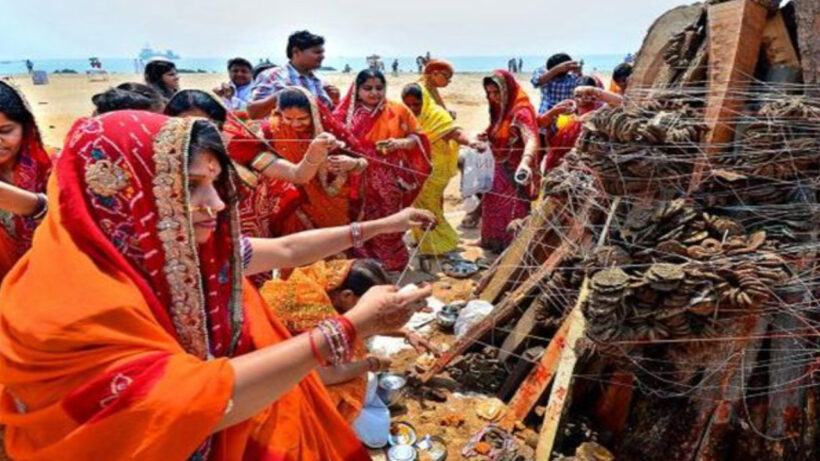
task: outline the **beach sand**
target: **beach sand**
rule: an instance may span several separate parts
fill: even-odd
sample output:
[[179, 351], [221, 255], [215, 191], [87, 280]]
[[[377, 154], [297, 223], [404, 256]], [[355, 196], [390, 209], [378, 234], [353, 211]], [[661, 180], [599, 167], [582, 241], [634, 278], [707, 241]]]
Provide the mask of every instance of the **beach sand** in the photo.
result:
[[[142, 82], [142, 76], [135, 74], [111, 74], [108, 81], [90, 81], [86, 75], [63, 75], [49, 74], [49, 85], [36, 86], [32, 84], [31, 79], [24, 75], [14, 76], [12, 81], [21, 88], [32, 106], [46, 143], [52, 146], [60, 146], [67, 131], [76, 118], [90, 115], [93, 111], [92, 96], [120, 83], [131, 81]], [[459, 123], [467, 132], [474, 133], [485, 129], [488, 123], [488, 113], [481, 80], [486, 74], [475, 73], [455, 74], [451, 85], [440, 92], [451, 110], [456, 111]], [[227, 74], [181, 74], [181, 88], [209, 90], [227, 80]], [[388, 97], [398, 100], [403, 86], [418, 79], [418, 74], [403, 73], [396, 76], [388, 75]], [[330, 73], [322, 75], [327, 81], [339, 87], [343, 95], [354, 80], [355, 74]], [[517, 79], [530, 95], [535, 105], [539, 100], [536, 90], [529, 84], [529, 74], [520, 74]]]

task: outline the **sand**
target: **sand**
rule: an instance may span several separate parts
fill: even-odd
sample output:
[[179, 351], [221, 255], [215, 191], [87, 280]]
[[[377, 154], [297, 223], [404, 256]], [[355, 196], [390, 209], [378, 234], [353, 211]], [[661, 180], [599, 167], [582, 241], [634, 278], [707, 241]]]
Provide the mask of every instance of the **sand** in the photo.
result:
[[[93, 112], [92, 96], [112, 86], [129, 81], [139, 82], [143, 80], [138, 74], [111, 74], [108, 81], [90, 81], [86, 75], [60, 75], [50, 74], [50, 84], [35, 87], [27, 76], [15, 76], [12, 81], [19, 86], [28, 98], [39, 123], [46, 143], [53, 146], [60, 146], [66, 133], [76, 118], [89, 115]], [[440, 92], [451, 109], [456, 111], [459, 123], [468, 132], [473, 133], [483, 130], [488, 125], [488, 116], [486, 103], [481, 82], [484, 74], [456, 74], [450, 86]], [[227, 79], [227, 75], [212, 73], [207, 74], [181, 74], [181, 88], [210, 90]], [[396, 76], [388, 75], [388, 97], [398, 100], [403, 85], [417, 80], [418, 74], [403, 73]], [[331, 73], [322, 75], [329, 82], [339, 87], [344, 94], [352, 82], [354, 74]], [[529, 75], [520, 74], [518, 79], [532, 97], [535, 104], [539, 101], [536, 91], [529, 83]]]

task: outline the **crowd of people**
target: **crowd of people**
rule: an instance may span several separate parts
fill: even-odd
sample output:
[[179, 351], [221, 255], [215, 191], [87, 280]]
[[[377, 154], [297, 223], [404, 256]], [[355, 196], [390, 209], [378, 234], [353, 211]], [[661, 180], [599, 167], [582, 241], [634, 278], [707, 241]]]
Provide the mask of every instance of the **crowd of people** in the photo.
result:
[[537, 109], [511, 73], [500, 69], [482, 80], [490, 112], [487, 130], [471, 135], [461, 128], [439, 91], [450, 83], [455, 71], [445, 60], [427, 59], [420, 80], [403, 88], [400, 101], [386, 98], [387, 80], [381, 70], [362, 70], [344, 95], [315, 74], [324, 59], [324, 38], [302, 30], [289, 36], [285, 66], [254, 65], [240, 57], [227, 62], [229, 81], [210, 92], [183, 88], [173, 61], [155, 60], [145, 65], [145, 83], [125, 83], [94, 96], [95, 113], [74, 122], [59, 153], [43, 145], [32, 110], [18, 89], [0, 82], [0, 380], [3, 403], [0, 414], [9, 455], [22, 459], [369, 460], [365, 446], [379, 446], [357, 420], [375, 396], [368, 392], [368, 373], [385, 369], [385, 361], [368, 355], [364, 340], [378, 334], [406, 337], [414, 346], [436, 352], [424, 340], [402, 326], [432, 292], [430, 286], [398, 291], [390, 276], [411, 264], [404, 234], [409, 230], [421, 256], [457, 253], [460, 235], [444, 216], [443, 190], [458, 171], [459, 150], [463, 145], [492, 155], [496, 161], [492, 187], [463, 225], [480, 226], [481, 246], [499, 253], [515, 238], [509, 224], [527, 216], [539, 193], [539, 176], [559, 163], [576, 141], [584, 115], [607, 104], [620, 104], [631, 67], [618, 67], [611, 90], [582, 72], [581, 64], [564, 54], [553, 55], [531, 80], [543, 98]]

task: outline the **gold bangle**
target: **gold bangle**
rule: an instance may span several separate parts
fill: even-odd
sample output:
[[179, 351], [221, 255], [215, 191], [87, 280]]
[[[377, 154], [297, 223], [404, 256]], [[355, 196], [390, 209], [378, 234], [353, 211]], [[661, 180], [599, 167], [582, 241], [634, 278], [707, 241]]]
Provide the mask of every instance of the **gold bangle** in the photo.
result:
[[276, 161], [277, 157], [267, 152], [262, 152], [254, 158], [250, 165], [252, 169], [258, 172], [262, 173]]

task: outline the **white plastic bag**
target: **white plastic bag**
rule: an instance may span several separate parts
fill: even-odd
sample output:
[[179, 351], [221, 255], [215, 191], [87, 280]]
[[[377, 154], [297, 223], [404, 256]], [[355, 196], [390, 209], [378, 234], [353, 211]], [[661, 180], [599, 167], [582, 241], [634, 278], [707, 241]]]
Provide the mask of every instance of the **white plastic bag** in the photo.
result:
[[460, 155], [463, 161], [461, 184], [461, 193], [462, 197], [469, 197], [476, 194], [489, 192], [492, 188], [495, 165], [493, 154], [489, 148], [483, 152], [470, 148], [465, 148]]
[[458, 318], [454, 326], [454, 333], [459, 340], [471, 327], [479, 322], [489, 315], [494, 306], [488, 302], [480, 300], [473, 300], [468, 302], [466, 306], [460, 310]]

